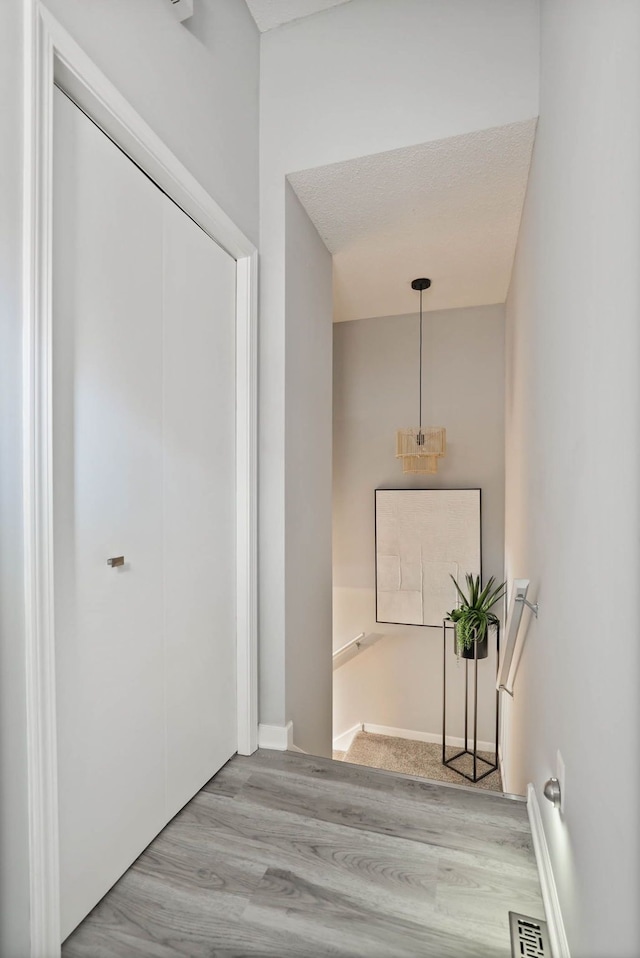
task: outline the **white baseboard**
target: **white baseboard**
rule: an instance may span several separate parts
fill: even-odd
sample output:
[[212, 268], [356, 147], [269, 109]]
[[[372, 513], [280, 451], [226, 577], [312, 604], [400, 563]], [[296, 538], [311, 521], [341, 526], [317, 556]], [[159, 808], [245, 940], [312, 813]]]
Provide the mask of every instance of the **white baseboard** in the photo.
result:
[[293, 728], [291, 720], [284, 726], [259, 724], [258, 731], [258, 747], [267, 749], [282, 750], [282, 751], [290, 749], [293, 743]]
[[363, 724], [359, 723], [348, 730], [342, 733], [333, 739], [332, 746], [334, 751], [348, 751], [356, 734], [363, 730]]
[[570, 958], [569, 948], [561, 912], [560, 905], [547, 842], [543, 826], [541, 814], [534, 786], [530, 782], [527, 789], [527, 806], [544, 907], [549, 931], [549, 936], [553, 958]]
[[[383, 735], [402, 738], [410, 740], [441, 744], [442, 738], [441, 733], [424, 732], [364, 723], [361, 728], [366, 732]], [[452, 736], [447, 736], [446, 743], [449, 746], [460, 748], [464, 747], [464, 739]], [[478, 751], [494, 752], [495, 748], [495, 743], [483, 741], [478, 741]], [[356, 727], [359, 731], [360, 726]]]

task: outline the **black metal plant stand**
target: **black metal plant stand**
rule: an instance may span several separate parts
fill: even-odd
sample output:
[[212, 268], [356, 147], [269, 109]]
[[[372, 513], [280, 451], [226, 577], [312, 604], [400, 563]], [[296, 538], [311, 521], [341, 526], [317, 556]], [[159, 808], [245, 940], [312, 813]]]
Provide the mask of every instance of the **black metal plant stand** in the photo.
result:
[[[442, 741], [442, 764], [450, 768], [469, 781], [476, 783], [498, 769], [499, 692], [496, 690], [495, 724], [495, 760], [493, 765], [478, 755], [477, 741], [478, 703], [478, 667], [477, 648], [474, 642], [474, 660], [465, 659], [465, 701], [464, 724], [464, 747], [450, 758], [446, 759], [446, 681], [447, 635], [451, 631], [455, 643], [455, 624], [449, 620], [443, 620], [443, 718]], [[473, 710], [473, 749], [469, 748], [469, 661], [473, 662], [474, 703]], [[451, 764], [467, 754], [473, 757], [473, 774], [470, 775]], [[496, 643], [496, 687], [499, 673], [500, 653], [500, 629], [499, 624], [495, 627]], [[478, 763], [483, 763], [479, 770]]]

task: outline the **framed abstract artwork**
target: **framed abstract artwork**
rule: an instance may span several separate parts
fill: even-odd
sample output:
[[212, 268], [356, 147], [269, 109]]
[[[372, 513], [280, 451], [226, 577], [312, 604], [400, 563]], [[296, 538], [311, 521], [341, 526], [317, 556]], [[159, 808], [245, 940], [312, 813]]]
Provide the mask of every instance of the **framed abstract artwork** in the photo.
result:
[[462, 583], [466, 573], [481, 575], [481, 489], [380, 489], [375, 491], [376, 621], [382, 623], [441, 627], [445, 615], [457, 605], [457, 595], [451, 576]]

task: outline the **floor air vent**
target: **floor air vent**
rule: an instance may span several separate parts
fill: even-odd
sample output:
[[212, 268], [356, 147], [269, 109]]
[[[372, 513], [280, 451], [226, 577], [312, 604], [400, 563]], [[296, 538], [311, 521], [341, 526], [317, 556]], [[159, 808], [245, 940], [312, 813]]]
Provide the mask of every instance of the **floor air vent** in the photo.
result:
[[552, 958], [549, 941], [546, 921], [537, 919], [513, 912], [509, 912], [512, 958]]

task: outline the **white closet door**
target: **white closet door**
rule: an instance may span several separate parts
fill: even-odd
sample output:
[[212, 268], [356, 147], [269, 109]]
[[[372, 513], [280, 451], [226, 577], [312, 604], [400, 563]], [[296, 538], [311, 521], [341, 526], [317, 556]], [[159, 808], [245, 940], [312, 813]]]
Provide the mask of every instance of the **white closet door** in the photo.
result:
[[[54, 503], [56, 646], [62, 932], [66, 937], [165, 824], [164, 707], [162, 636], [162, 255], [162, 193], [57, 89], [54, 116], [54, 387]], [[107, 559], [124, 555], [125, 565], [110, 569]]]
[[[62, 933], [66, 937], [177, 811], [236, 750], [235, 459], [235, 263], [179, 209], [61, 92], [54, 92], [54, 383], [54, 534]], [[110, 568], [107, 559], [124, 555], [124, 565]]]
[[164, 600], [166, 671], [167, 785], [168, 813], [174, 815], [237, 749], [236, 699], [235, 420], [235, 262], [171, 201], [164, 196], [164, 521]]

